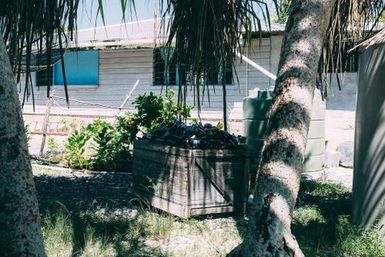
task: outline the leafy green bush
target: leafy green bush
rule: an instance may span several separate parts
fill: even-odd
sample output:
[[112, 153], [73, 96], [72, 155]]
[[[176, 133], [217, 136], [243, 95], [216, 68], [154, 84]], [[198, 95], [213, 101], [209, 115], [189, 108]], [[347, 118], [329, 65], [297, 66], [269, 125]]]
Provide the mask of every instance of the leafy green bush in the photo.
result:
[[71, 168], [105, 170], [111, 170], [116, 168], [116, 161], [124, 155], [126, 159], [130, 159], [130, 131], [129, 120], [131, 117], [129, 113], [124, 116], [118, 117], [115, 125], [114, 126], [107, 122], [102, 120], [96, 120], [79, 130], [75, 130], [69, 137], [66, 146], [65, 144], [66, 151], [65, 158], [68, 164]]
[[303, 226], [307, 226], [311, 224], [312, 223], [322, 224], [326, 223], [326, 221], [322, 214], [320, 209], [316, 206], [311, 206], [307, 207], [301, 207], [294, 210], [293, 215], [293, 219], [292, 223], [295, 224], [299, 224]]
[[164, 124], [174, 123], [177, 119], [185, 119], [189, 117], [192, 107], [188, 105], [185, 106], [179, 105], [175, 99], [175, 93], [171, 90], [166, 90], [166, 97], [157, 96], [151, 92], [147, 95], [146, 93], [138, 97], [134, 102], [137, 112], [136, 114], [126, 113], [125, 115], [116, 117], [114, 125], [102, 120], [96, 120], [90, 124], [80, 129], [72, 128], [74, 132], [69, 136], [65, 149], [65, 159], [71, 168], [84, 169], [107, 170], [118, 170], [122, 171], [127, 170], [130, 160], [132, 143], [139, 132], [145, 132]]
[[63, 152], [60, 148], [59, 145], [55, 139], [56, 138], [51, 137], [49, 138], [48, 139], [47, 145], [48, 147], [48, 160], [52, 163], [58, 163], [62, 161], [63, 157]]
[[77, 169], [89, 168], [90, 164], [90, 160], [84, 155], [85, 150], [85, 146], [87, 142], [90, 138], [90, 136], [86, 129], [85, 128], [78, 131], [79, 130], [74, 130], [72, 134], [68, 137], [67, 142], [65, 145], [65, 155], [64, 157], [69, 167]]
[[302, 181], [301, 184], [300, 199], [302, 196], [302, 198], [307, 196], [325, 200], [345, 200], [350, 198], [351, 196], [351, 191], [347, 188], [341, 184], [329, 183], [322, 183], [314, 181]]
[[96, 144], [96, 154], [92, 161], [92, 167], [97, 170], [118, 170], [123, 171], [127, 170], [127, 166], [131, 156], [130, 150], [132, 141], [132, 128], [133, 114], [128, 113], [123, 116], [117, 117], [114, 126], [106, 126], [101, 130], [96, 133], [93, 138]]
[[145, 93], [137, 98], [133, 103], [137, 111], [134, 118], [134, 126], [140, 131], [146, 132], [162, 125], [174, 123], [178, 120], [187, 119], [190, 115], [193, 106], [180, 104], [175, 100], [175, 95], [174, 90], [168, 89], [164, 98], [160, 96], [154, 95], [152, 91], [148, 95]]

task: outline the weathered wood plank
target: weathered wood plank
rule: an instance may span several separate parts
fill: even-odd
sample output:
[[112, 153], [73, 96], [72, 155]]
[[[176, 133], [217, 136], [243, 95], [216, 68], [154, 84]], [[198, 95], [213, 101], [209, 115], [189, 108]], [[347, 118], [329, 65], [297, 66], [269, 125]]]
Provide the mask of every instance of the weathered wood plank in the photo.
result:
[[213, 150], [191, 149], [161, 145], [139, 140], [134, 143], [134, 188], [139, 192], [145, 194], [149, 201], [155, 207], [181, 217], [187, 217], [192, 215], [196, 215], [237, 211], [243, 211], [245, 201], [247, 193], [248, 179], [246, 161], [250, 156], [246, 149], [228, 150]]
[[232, 199], [231, 198], [225, 189], [225, 185], [223, 179], [218, 178], [218, 172], [212, 168], [210, 164], [205, 159], [201, 158], [195, 158], [195, 162], [196, 164], [200, 169], [200, 170], [207, 178], [211, 183], [218, 191], [228, 203], [230, 203]]

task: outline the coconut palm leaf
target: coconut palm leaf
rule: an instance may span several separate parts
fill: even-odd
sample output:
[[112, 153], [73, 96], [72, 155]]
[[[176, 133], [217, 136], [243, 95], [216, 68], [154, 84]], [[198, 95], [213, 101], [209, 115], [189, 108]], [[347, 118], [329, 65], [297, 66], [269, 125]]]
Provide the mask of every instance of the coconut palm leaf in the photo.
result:
[[[6, 45], [14, 72], [17, 74], [17, 81], [20, 82], [21, 73], [26, 73], [28, 78], [30, 78], [30, 72], [40, 69], [45, 69], [61, 59], [65, 48], [69, 40], [74, 39], [74, 32], [76, 29], [76, 23], [79, 0], [63, 0], [53, 1], [45, 0], [41, 1], [37, 0], [5, 0], [2, 4], [2, 11], [0, 15], [0, 29]], [[33, 93], [33, 89], [30, 84], [31, 79], [25, 79], [26, 83], [24, 89], [24, 96], [27, 97]], [[51, 85], [47, 85], [48, 91]]]
[[[3, 0], [0, 10], [0, 31], [2, 35], [8, 51], [13, 69], [17, 79], [17, 83], [21, 81], [21, 74], [25, 72], [24, 100], [33, 94], [33, 88], [31, 84], [31, 77], [30, 73], [39, 70], [46, 69], [49, 77], [51, 70], [47, 68], [60, 61], [63, 63], [63, 55], [65, 50], [70, 42], [76, 42], [77, 20], [80, 2], [86, 0]], [[126, 11], [130, 11], [130, 14], [136, 10], [132, 0], [121, 0], [123, 20], [126, 16]], [[104, 9], [103, 8], [104, 3], [102, 0], [98, 0], [98, 13], [105, 23]], [[47, 96], [49, 94], [51, 84], [47, 84]], [[68, 100], [67, 86], [65, 82], [64, 85], [67, 98]]]
[[[166, 8], [162, 10], [164, 14], [164, 18], [169, 17], [168, 22], [164, 24], [163, 31], [167, 34], [165, 46], [175, 48], [173, 57], [179, 68], [179, 72], [189, 72], [190, 81], [186, 82], [192, 86], [196, 106], [199, 112], [204, 94], [208, 92], [208, 88], [206, 82], [209, 76], [214, 72], [222, 69], [228, 65], [234, 67], [235, 53], [238, 51], [242, 51], [244, 44], [251, 32], [262, 31], [262, 21], [270, 27], [270, 19], [267, 6], [265, 1], [253, 0], [228, 0], [224, 1], [212, 0], [196, 0], [192, 1], [174, 0], [161, 1], [161, 5], [166, 4]], [[186, 85], [179, 85], [181, 99], [185, 99], [187, 91], [182, 89]], [[256, 15], [259, 8], [261, 15]], [[226, 91], [226, 86], [222, 88]]]
[[358, 49], [356, 47], [352, 52], [351, 50], [358, 44], [372, 36], [376, 31], [379, 24], [379, 20], [385, 9], [385, 1], [381, 0], [337, 0], [334, 8], [329, 27], [320, 64], [320, 75], [324, 77], [318, 81], [320, 82], [318, 85], [326, 97], [327, 93], [327, 84], [328, 72], [335, 72], [337, 77], [337, 81], [340, 86], [339, 73], [345, 70], [347, 64], [346, 60], [355, 54], [357, 54]]

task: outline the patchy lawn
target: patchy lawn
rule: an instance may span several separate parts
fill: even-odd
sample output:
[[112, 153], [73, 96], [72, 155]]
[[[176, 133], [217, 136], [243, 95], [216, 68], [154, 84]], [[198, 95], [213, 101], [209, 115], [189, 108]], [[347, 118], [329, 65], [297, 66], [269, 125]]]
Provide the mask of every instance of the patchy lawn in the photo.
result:
[[[80, 256], [85, 257], [120, 256], [145, 257], [149, 256], [160, 257], [218, 257], [225, 256], [241, 243], [248, 221], [243, 217], [217, 216], [186, 219], [181, 219], [153, 210], [140, 200], [140, 197], [131, 191], [131, 175], [121, 173], [85, 172], [69, 172], [65, 170], [34, 166], [35, 180], [38, 192], [40, 207], [43, 218], [43, 232], [48, 256], [57, 257]], [[302, 183], [298, 204], [293, 219], [293, 231], [307, 257], [385, 257], [385, 244], [378, 229], [364, 230], [354, 227], [349, 223], [351, 208], [351, 190], [339, 185], [308, 181]]]

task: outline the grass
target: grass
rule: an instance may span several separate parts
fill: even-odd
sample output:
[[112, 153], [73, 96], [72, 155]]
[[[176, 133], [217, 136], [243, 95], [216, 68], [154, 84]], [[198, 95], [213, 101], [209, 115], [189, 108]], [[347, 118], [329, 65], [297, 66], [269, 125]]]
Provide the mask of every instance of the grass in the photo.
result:
[[161, 257], [205, 257], [224, 256], [241, 242], [241, 237], [238, 232], [236, 222], [230, 218], [197, 220], [191, 219], [182, 220], [153, 210], [141, 208], [132, 215], [109, 208], [96, 207], [86, 210], [81, 208], [69, 210], [59, 203], [54, 203], [49, 207], [43, 206], [44, 217], [43, 222], [43, 232], [47, 254], [50, 257], [72, 256], [87, 257], [99, 257], [104, 256], [109, 257], [122, 256], [144, 257], [148, 256]]
[[[124, 205], [116, 205], [114, 200], [102, 203], [95, 201], [80, 201], [73, 205], [65, 205], [53, 199], [40, 202], [40, 207], [43, 217], [43, 233], [45, 241], [46, 250], [49, 257], [126, 257], [224, 257], [242, 242], [247, 225], [247, 220], [241, 217], [212, 217], [181, 219], [151, 209], [143, 205], [133, 205], [133, 200]], [[292, 230], [307, 257], [385, 257], [385, 242], [381, 233], [377, 228], [365, 229], [353, 226], [350, 222], [351, 206], [351, 191], [340, 185], [312, 182], [302, 182], [297, 205], [293, 218]]]
[[385, 239], [378, 228], [365, 229], [351, 225], [352, 195], [350, 189], [338, 184], [326, 183], [320, 183], [312, 181], [302, 182], [298, 198], [297, 208], [294, 212], [292, 226], [293, 232], [296, 236], [300, 244], [302, 249], [307, 257], [385, 257]]

